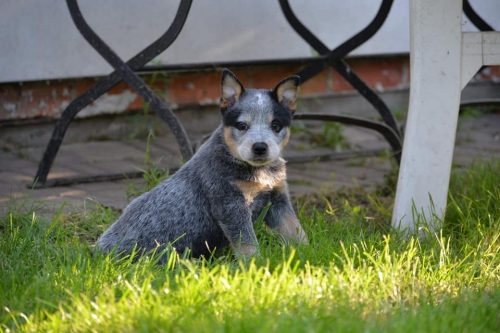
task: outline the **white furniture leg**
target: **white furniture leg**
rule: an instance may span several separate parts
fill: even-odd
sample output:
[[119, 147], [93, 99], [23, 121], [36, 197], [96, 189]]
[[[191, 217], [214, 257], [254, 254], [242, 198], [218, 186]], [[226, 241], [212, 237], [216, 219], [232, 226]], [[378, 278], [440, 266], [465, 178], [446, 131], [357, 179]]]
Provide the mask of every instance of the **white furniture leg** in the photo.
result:
[[461, 92], [462, 0], [410, 0], [411, 69], [410, 102], [398, 182], [392, 225], [397, 228], [413, 230], [416, 226], [418, 213], [431, 226], [444, 216], [446, 204]]
[[397, 228], [413, 231], [418, 225], [419, 219], [433, 229], [439, 226], [444, 217], [458, 117], [461, 90], [483, 65], [500, 65], [500, 32], [472, 32], [462, 33], [462, 0], [410, 0], [411, 63], [411, 78], [409, 110], [398, 182], [392, 225]]

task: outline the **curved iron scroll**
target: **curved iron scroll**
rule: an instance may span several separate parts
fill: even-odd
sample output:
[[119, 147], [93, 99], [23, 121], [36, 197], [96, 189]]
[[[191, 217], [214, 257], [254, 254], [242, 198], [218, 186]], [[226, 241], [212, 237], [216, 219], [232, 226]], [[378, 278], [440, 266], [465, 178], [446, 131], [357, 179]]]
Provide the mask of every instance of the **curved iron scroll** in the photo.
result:
[[[324, 43], [323, 43], [306, 27], [299, 20], [291, 8], [288, 0], [279, 0], [283, 13], [291, 26], [304, 40], [326, 59], [330, 61], [341, 59], [372, 37], [378, 31], [385, 21], [389, 13], [392, 6], [393, 0], [383, 0], [381, 5], [374, 19], [362, 30], [331, 51]], [[304, 82], [318, 74], [328, 67], [332, 63], [326, 62], [314, 64], [303, 69], [298, 74], [301, 78], [301, 82]]]
[[[46, 183], [48, 174], [62, 142], [65, 134], [70, 124], [78, 112], [108, 91], [122, 80], [121, 74], [115, 70], [71, 102], [62, 113], [55, 127], [52, 135], [39, 166], [33, 182], [32, 187], [41, 187]], [[165, 50], [174, 42], [180, 33], [185, 23], [191, 7], [192, 0], [181, 0], [173, 21], [167, 31], [159, 38], [135, 56], [125, 64], [133, 70], [139, 69]]]
[[152, 107], [169, 126], [173, 132], [179, 145], [182, 155], [185, 160], [189, 160], [192, 156], [192, 151], [190, 142], [184, 129], [177, 118], [167, 106], [139, 76], [125, 64], [107, 44], [92, 30], [83, 17], [76, 0], [67, 0], [69, 9], [76, 26], [82, 35], [94, 48], [114, 69], [120, 73], [122, 77], [143, 99], [147, 103]]
[[286, 18], [295, 31], [318, 52], [326, 59], [321, 63], [316, 63], [304, 68], [298, 74], [301, 78], [302, 83], [318, 74], [329, 66], [335, 68], [340, 75], [346, 80], [366, 99], [373, 105], [387, 125], [400, 137], [402, 137], [395, 118], [385, 103], [380, 98], [352, 69], [346, 62], [340, 59], [369, 39], [378, 31], [385, 21], [389, 13], [392, 6], [393, 0], [383, 0], [379, 9], [374, 19], [361, 31], [336, 48], [331, 50], [324, 44], [307, 28], [303, 25], [291, 9], [288, 0], [279, 0], [283, 12]]
[[470, 6], [469, 0], [463, 0], [463, 11], [464, 13], [471, 22], [481, 31], [494, 31], [494, 29], [477, 14], [471, 5]]
[[398, 163], [400, 162], [402, 149], [402, 143], [399, 136], [392, 128], [385, 124], [360, 118], [320, 113], [312, 113], [310, 114], [295, 114], [293, 120], [309, 120], [330, 121], [367, 128], [378, 132], [383, 135], [386, 140], [390, 145], [394, 153], [394, 157]]

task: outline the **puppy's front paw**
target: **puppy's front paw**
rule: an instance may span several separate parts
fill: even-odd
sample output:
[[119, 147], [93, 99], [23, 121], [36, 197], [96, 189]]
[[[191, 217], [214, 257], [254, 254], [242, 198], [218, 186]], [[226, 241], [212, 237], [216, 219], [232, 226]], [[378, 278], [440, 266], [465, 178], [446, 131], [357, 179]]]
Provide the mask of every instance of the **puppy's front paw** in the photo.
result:
[[303, 230], [301, 226], [297, 227], [296, 236], [297, 234], [297, 242], [301, 244], [308, 245], [309, 245], [308, 239], [306, 234], [304, 230]]
[[240, 244], [234, 249], [235, 255], [238, 258], [245, 259], [245, 260], [250, 258], [258, 254], [259, 253], [258, 248], [256, 245], [248, 244]]
[[278, 227], [274, 229], [274, 232], [282, 236], [283, 240], [287, 242], [294, 242], [306, 245], [309, 245], [308, 241], [307, 236], [300, 223], [295, 215], [291, 213], [285, 213]]

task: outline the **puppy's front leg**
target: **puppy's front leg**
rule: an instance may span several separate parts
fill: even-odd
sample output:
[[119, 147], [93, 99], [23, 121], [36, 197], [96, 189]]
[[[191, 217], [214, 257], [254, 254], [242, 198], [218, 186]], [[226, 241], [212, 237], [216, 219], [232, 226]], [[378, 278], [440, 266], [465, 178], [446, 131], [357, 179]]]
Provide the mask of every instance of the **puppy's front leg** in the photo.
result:
[[226, 205], [219, 203], [219, 213], [217, 219], [219, 225], [223, 231], [225, 236], [229, 241], [237, 257], [241, 257], [248, 258], [257, 252], [258, 244], [251, 217], [251, 210], [242, 203], [240, 204], [233, 202]]
[[286, 241], [293, 241], [304, 244], [308, 244], [307, 237], [295, 213], [291, 204], [287, 188], [287, 184], [283, 182], [283, 185], [273, 190], [270, 197], [271, 205], [264, 220], [268, 227], [276, 233], [282, 236]]

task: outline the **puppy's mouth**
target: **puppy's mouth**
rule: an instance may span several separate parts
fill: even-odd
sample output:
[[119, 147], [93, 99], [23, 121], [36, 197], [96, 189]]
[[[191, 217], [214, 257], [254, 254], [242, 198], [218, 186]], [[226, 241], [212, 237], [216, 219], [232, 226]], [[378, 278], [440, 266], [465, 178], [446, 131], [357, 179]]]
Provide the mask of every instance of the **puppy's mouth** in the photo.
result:
[[264, 157], [255, 157], [246, 161], [253, 166], [260, 167], [268, 164], [273, 161], [272, 160], [268, 158]]

